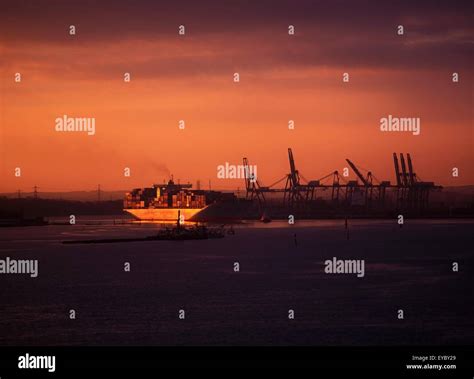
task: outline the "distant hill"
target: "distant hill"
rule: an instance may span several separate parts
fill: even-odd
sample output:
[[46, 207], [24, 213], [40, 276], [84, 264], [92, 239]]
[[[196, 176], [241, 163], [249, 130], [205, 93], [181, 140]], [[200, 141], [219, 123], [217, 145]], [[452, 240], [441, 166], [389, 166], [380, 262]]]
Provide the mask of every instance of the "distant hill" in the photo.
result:
[[474, 185], [469, 185], [465, 186], [451, 186], [443, 187], [443, 191], [446, 192], [451, 192], [460, 194], [473, 195], [474, 195]]
[[[37, 197], [44, 199], [68, 200], [83, 201], [98, 201], [98, 195], [97, 191], [71, 191], [69, 192], [39, 192]], [[124, 198], [125, 193], [130, 190], [117, 190], [115, 191], [101, 191], [100, 195], [102, 201], [121, 200]], [[0, 195], [9, 198], [18, 198], [18, 192], [13, 193], [1, 193]], [[34, 192], [22, 192], [21, 195], [22, 198], [34, 197]]]
[[[464, 186], [449, 186], [445, 187], [439, 192], [433, 194], [433, 200], [444, 202], [444, 201], [458, 203], [473, 202], [474, 192], [474, 185], [468, 185]], [[97, 191], [72, 191], [68, 192], [39, 192], [38, 197], [42, 199], [70, 200], [75, 201], [94, 202], [98, 200], [98, 195]], [[101, 201], [108, 201], [123, 200], [125, 193], [131, 190], [115, 190], [113, 191], [101, 191]], [[18, 198], [18, 193], [0, 193], [0, 197], [14, 198]], [[22, 198], [34, 197], [34, 192], [22, 192], [21, 195]], [[240, 189], [240, 196], [245, 196], [245, 190]], [[233, 192], [229, 190], [228, 189], [223, 192]], [[233, 191], [237, 194], [237, 190]]]
[[[94, 191], [80, 191], [58, 192], [38, 192], [38, 197], [42, 199], [69, 200], [78, 201], [90, 201], [94, 202], [98, 200], [98, 193], [95, 189]], [[101, 201], [106, 201], [123, 200], [125, 193], [130, 191], [131, 189], [126, 190], [101, 191]], [[0, 197], [14, 198], [16, 199], [19, 197], [18, 192], [10, 192], [8, 193], [0, 193]], [[34, 198], [34, 193], [32, 192], [21, 192], [21, 198]], [[240, 190], [240, 194], [245, 196], [245, 191]], [[222, 192], [233, 192], [230, 190], [225, 190]]]
[[67, 216], [72, 214], [77, 215], [123, 215], [122, 200], [87, 201], [50, 199], [43, 198], [35, 199], [31, 197], [25, 197], [20, 199], [16, 198], [10, 198], [0, 197], [0, 219], [5, 218], [17, 218], [22, 217], [27, 218], [49, 216]]
[[430, 197], [432, 201], [441, 204], [454, 207], [463, 207], [467, 206], [474, 207], [474, 185], [469, 185], [467, 186], [458, 186], [454, 187], [452, 186], [444, 187], [440, 192], [436, 191], [432, 193]]

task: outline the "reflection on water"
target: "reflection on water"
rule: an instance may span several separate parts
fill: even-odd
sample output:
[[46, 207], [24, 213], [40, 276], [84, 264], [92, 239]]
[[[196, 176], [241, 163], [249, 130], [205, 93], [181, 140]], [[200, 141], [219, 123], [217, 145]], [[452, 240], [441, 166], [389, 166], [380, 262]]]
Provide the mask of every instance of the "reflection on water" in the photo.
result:
[[[471, 298], [472, 274], [468, 268], [472, 258], [472, 220], [408, 220], [401, 229], [394, 220], [349, 220], [349, 240], [342, 220], [296, 220], [295, 226], [281, 220], [269, 223], [247, 222], [233, 226], [236, 234], [215, 240], [114, 243], [103, 245], [64, 245], [63, 240], [80, 239], [146, 237], [164, 226], [160, 223], [119, 223], [115, 217], [77, 217], [77, 225], [0, 228], [0, 256], [39, 260], [39, 274], [37, 279], [0, 275], [0, 344], [113, 344], [198, 344], [255, 344], [325, 345], [338, 344], [404, 344], [411, 345], [468, 343], [474, 338], [474, 306]], [[325, 275], [324, 261], [332, 258], [365, 260], [365, 277], [359, 278], [349, 275]], [[73, 323], [66, 317], [69, 308], [78, 310], [78, 319]], [[186, 322], [179, 321], [176, 315], [177, 309], [186, 309]], [[396, 319], [396, 309], [405, 309], [406, 318], [401, 322]], [[289, 323], [287, 313], [290, 308], [295, 310], [296, 318]], [[460, 263], [460, 272], [452, 272], [453, 261]], [[123, 269], [124, 262], [130, 262], [132, 271], [125, 273]], [[240, 272], [234, 272], [234, 262], [240, 262]]]
[[[118, 237], [143, 237], [151, 235], [160, 229], [174, 227], [177, 222], [155, 221], [138, 221], [126, 216], [118, 218], [107, 216], [77, 216], [75, 225], [71, 225], [67, 222], [70, 218], [60, 217], [50, 218], [49, 221], [54, 225], [41, 226], [0, 228], [0, 241], [16, 241], [21, 242], [30, 241], [53, 240], [60, 241], [66, 239], [73, 239], [77, 237], [103, 237], [107, 238]], [[282, 229], [286, 232], [293, 233], [299, 230], [308, 229], [334, 231], [345, 230], [345, 220], [296, 220], [294, 226], [283, 220], [275, 220], [269, 223], [265, 223], [258, 221], [245, 221], [235, 224], [217, 224], [207, 223], [212, 226], [220, 225], [237, 230], [258, 229], [267, 230]], [[352, 237], [356, 231], [394, 230], [400, 228], [396, 220], [389, 220], [357, 219], [348, 221], [348, 228]], [[474, 219], [430, 219], [428, 220], [405, 220], [404, 229], [435, 226], [454, 227], [458, 225], [474, 225]], [[185, 222], [183, 226], [193, 226], [197, 223]], [[0, 251], [6, 247], [0, 245]]]

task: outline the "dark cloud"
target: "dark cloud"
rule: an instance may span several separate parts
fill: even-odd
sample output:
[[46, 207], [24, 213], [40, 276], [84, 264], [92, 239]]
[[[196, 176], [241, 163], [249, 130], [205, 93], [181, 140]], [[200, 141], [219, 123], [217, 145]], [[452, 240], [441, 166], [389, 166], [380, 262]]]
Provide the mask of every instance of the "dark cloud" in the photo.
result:
[[375, 32], [403, 21], [416, 24], [429, 33], [437, 32], [444, 33], [451, 28], [469, 28], [472, 23], [472, 1], [352, 1], [272, 0], [180, 1], [135, 0], [123, 1], [60, 0], [40, 1], [11, 0], [2, 2], [2, 10], [0, 14], [0, 29], [4, 38], [15, 41], [26, 40], [62, 41], [68, 25], [75, 24], [79, 29], [82, 40], [122, 39], [125, 35], [129, 37], [152, 38], [176, 34], [177, 24], [187, 24], [190, 34], [212, 33], [245, 32], [267, 28], [273, 29], [277, 35], [279, 29], [293, 23], [300, 29], [319, 26], [321, 30], [357, 33], [367, 31]]
[[[63, 71], [76, 75], [111, 77], [133, 65], [133, 70], [148, 77], [225, 74], [235, 69], [266, 70], [270, 67], [292, 68], [325, 66], [355, 68], [470, 69], [472, 65], [472, 1], [354, 1], [311, 1], [307, 0], [273, 1], [109, 1], [71, 1], [3, 1], [0, 16], [0, 41], [9, 46], [5, 60], [34, 58], [36, 69], [62, 70], [50, 62], [52, 57], [40, 51], [42, 45], [59, 47], [57, 60], [64, 60]], [[134, 49], [108, 56], [107, 48], [125, 41], [136, 41], [138, 54], [141, 41], [157, 42], [157, 49], [143, 57], [136, 57]], [[178, 24], [186, 24], [188, 42], [178, 51], [160, 51], [161, 42], [177, 39]], [[76, 25], [78, 34], [72, 42], [67, 32], [69, 24]], [[80, 47], [68, 57], [63, 58], [61, 48]], [[297, 36], [293, 37], [287, 35], [287, 24], [295, 24]], [[404, 25], [406, 34], [402, 37], [396, 36], [396, 27], [399, 23]], [[90, 48], [92, 52], [81, 58], [76, 54]], [[23, 44], [32, 50], [21, 52]], [[199, 49], [206, 49], [207, 54], [201, 54]]]

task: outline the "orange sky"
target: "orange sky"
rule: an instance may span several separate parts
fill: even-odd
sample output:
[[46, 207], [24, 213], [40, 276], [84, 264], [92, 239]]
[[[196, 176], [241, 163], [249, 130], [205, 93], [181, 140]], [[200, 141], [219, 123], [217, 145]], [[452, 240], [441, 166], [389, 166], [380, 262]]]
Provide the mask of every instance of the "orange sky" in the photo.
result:
[[[378, 179], [394, 181], [392, 152], [411, 152], [417, 174], [423, 179], [446, 185], [474, 184], [472, 110], [472, 56], [449, 48], [467, 40], [472, 45], [472, 34], [449, 27], [434, 34], [424, 33], [418, 18], [401, 17], [416, 31], [401, 37], [396, 35], [396, 23], [363, 31], [349, 25], [343, 31], [323, 30], [302, 19], [295, 36], [288, 36], [285, 30], [290, 20], [265, 24], [258, 28], [194, 33], [189, 26], [187, 36], [177, 37], [177, 29], [158, 36], [121, 30], [113, 35], [102, 36], [99, 29], [87, 35], [87, 25], [79, 27], [76, 36], [67, 36], [69, 20], [58, 23], [51, 31], [60, 37], [15, 38], [16, 29], [10, 25], [9, 39], [2, 39], [0, 124], [1, 192], [28, 191], [36, 184], [44, 191], [92, 190], [100, 183], [104, 190], [144, 187], [168, 178], [169, 172], [183, 182], [200, 180], [206, 188], [209, 178], [214, 188], [243, 188], [240, 180], [217, 180], [217, 166], [226, 162], [240, 165], [243, 155], [258, 166], [258, 180], [267, 185], [288, 174], [287, 148], [292, 147], [298, 169], [308, 180], [317, 179], [336, 169], [343, 170], [346, 157], [372, 171]], [[401, 117], [421, 117], [421, 135], [414, 136], [410, 133], [381, 133], [379, 119], [389, 114]], [[96, 134], [56, 132], [54, 120], [64, 114], [74, 117], [96, 117]], [[451, 72], [460, 72], [460, 83], [451, 83]], [[131, 72], [131, 83], [123, 83], [123, 72]], [[342, 83], [342, 72], [350, 73], [350, 83]], [[241, 83], [233, 83], [233, 72], [240, 72]], [[460, 177], [452, 178], [452, 167], [459, 167]], [[23, 74], [21, 83], [14, 83], [15, 72]], [[123, 167], [131, 167], [131, 178], [123, 175]], [[21, 167], [22, 177], [14, 177], [14, 167]], [[377, 48], [389, 44], [390, 56]], [[185, 119], [186, 128], [179, 131], [177, 122]], [[288, 130], [289, 119], [295, 120], [295, 130]]]

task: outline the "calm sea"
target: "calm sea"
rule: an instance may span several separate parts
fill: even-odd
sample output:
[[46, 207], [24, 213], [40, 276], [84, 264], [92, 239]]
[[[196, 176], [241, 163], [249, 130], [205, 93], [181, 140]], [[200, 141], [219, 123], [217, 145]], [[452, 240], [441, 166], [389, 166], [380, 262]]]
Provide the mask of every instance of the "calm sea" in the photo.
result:
[[[222, 239], [194, 241], [162, 241], [64, 246], [63, 240], [142, 236], [152, 235], [161, 225], [151, 223], [121, 224], [115, 217], [89, 217], [77, 219], [77, 225], [55, 225], [38, 227], [0, 228], [0, 259], [38, 259], [39, 273], [38, 278], [17, 274], [0, 274], [0, 345], [387, 345], [466, 344], [474, 341], [473, 262], [473, 220], [454, 220], [406, 221], [402, 229], [392, 220], [350, 221], [347, 233], [343, 221], [296, 221], [295, 225], [277, 221], [267, 224], [252, 222], [234, 226], [235, 233]], [[343, 260], [365, 260], [365, 275], [359, 278], [353, 274], [325, 274], [325, 261], [335, 258]], [[453, 271], [453, 262], [458, 263], [459, 271]], [[75, 319], [70, 319], [70, 310], [75, 310]], [[290, 309], [294, 312], [294, 319], [288, 319]], [[180, 310], [184, 311], [184, 319], [178, 318]], [[403, 310], [403, 319], [398, 318], [399, 310]], [[127, 262], [131, 271], [124, 271]]]

